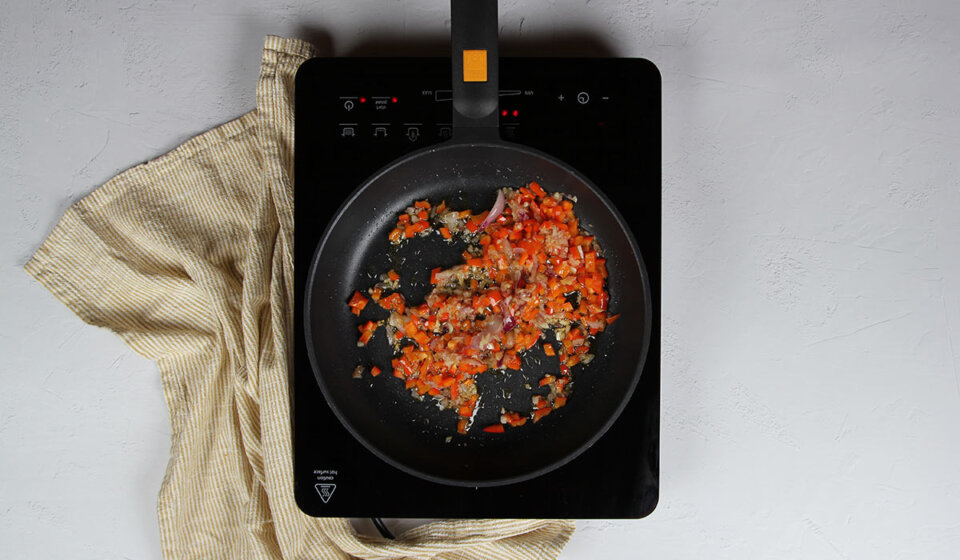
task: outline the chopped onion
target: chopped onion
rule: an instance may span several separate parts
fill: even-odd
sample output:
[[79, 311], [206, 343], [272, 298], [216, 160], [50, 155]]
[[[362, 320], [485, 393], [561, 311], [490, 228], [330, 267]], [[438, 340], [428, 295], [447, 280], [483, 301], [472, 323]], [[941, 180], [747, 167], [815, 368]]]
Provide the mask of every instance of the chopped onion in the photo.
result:
[[514, 328], [518, 325], [518, 321], [512, 314], [508, 306], [504, 305], [500, 307], [502, 307], [503, 313], [503, 332], [508, 332]]
[[502, 190], [498, 190], [497, 198], [487, 217], [483, 221], [480, 226], [480, 229], [484, 229], [496, 220], [502, 213], [505, 208], [506, 202]]
[[503, 319], [502, 320], [503, 333], [509, 332], [519, 324], [519, 321], [514, 317], [510, 308], [510, 302], [511, 298], [507, 297], [500, 305]]

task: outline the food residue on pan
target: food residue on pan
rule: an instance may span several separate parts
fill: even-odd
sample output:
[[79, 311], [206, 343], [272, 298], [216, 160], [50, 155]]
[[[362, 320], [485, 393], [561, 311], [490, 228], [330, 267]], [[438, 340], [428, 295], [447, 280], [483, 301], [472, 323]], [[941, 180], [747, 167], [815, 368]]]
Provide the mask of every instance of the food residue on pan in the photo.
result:
[[[362, 293], [357, 290], [347, 303], [352, 313], [358, 316], [371, 300], [391, 313], [385, 321], [361, 321], [358, 346], [365, 346], [381, 326], [395, 351], [391, 372], [418, 398], [432, 397], [441, 408], [455, 410], [459, 416], [457, 431], [465, 434], [471, 427], [479, 405], [476, 377], [489, 370], [520, 370], [524, 353], [542, 340], [544, 354], [558, 357], [560, 370], [543, 374], [538, 385], [549, 389], [547, 395], [532, 395], [530, 411], [502, 411], [499, 424], [482, 427], [484, 432], [501, 433], [507, 428], [538, 421], [566, 403], [572, 387], [571, 367], [593, 360], [590, 350], [594, 337], [619, 317], [608, 313], [609, 294], [606, 290], [606, 262], [594, 237], [582, 229], [574, 212], [575, 200], [558, 193], [548, 193], [534, 181], [525, 187], [500, 189], [494, 207], [478, 214], [420, 200], [400, 214], [388, 240], [395, 245], [420, 237], [437, 234], [452, 242], [456, 237], [467, 242], [460, 264], [447, 269], [435, 268], [431, 272], [432, 289], [420, 305], [410, 305], [398, 290], [400, 277], [393, 269], [381, 275], [379, 282]], [[369, 373], [378, 375], [381, 368], [374, 366]], [[353, 376], [363, 375], [359, 365]]]

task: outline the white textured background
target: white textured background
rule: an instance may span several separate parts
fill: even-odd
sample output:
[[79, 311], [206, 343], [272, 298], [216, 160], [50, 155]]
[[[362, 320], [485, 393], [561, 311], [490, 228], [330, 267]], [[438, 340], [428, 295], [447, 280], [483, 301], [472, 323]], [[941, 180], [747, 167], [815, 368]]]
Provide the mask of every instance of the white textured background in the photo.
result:
[[[561, 1], [500, 1], [504, 38], [574, 52], [605, 46], [615, 55], [649, 57], [663, 74], [663, 349], [662, 496], [658, 510], [642, 521], [582, 522], [563, 558], [925, 558], [957, 558], [960, 541], [960, 265], [960, 2]], [[308, 37], [336, 55], [375, 51], [381, 43], [442, 41], [449, 24], [445, 1], [140, 1], [104, 2], [7, 0], [0, 5], [0, 552], [4, 558], [145, 559], [160, 556], [154, 505], [168, 453], [169, 428], [156, 368], [107, 332], [84, 325], [20, 269], [68, 205], [108, 178], [254, 106], [260, 46], [265, 33]]]

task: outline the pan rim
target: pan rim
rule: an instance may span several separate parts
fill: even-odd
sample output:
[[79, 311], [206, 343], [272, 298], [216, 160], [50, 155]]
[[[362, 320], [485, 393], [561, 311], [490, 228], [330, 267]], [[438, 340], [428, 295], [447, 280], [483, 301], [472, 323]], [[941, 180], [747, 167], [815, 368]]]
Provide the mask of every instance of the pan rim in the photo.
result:
[[[617, 208], [601, 189], [580, 172], [549, 154], [526, 146], [498, 141], [484, 141], [462, 142], [452, 140], [441, 144], [427, 147], [407, 154], [389, 163], [365, 179], [343, 202], [325, 227], [324, 232], [314, 251], [306, 278], [303, 311], [304, 340], [313, 375], [324, 396], [326, 403], [344, 428], [369, 451], [388, 464], [408, 474], [427, 481], [446, 485], [472, 488], [501, 486], [518, 483], [545, 475], [576, 459], [596, 443], [617, 421], [635, 393], [647, 361], [652, 333], [653, 305], [649, 276], [644, 259], [632, 231]], [[627, 390], [602, 426], [566, 455], [543, 466], [520, 474], [505, 477], [477, 480], [438, 476], [410, 466], [387, 454], [353, 427], [338, 406], [320, 372], [320, 360], [316, 354], [310, 312], [313, 307], [313, 290], [307, 288], [314, 286], [322, 254], [333, 231], [345, 213], [368, 187], [384, 175], [419, 158], [447, 150], [480, 147], [510, 150], [540, 158], [560, 168], [586, 185], [597, 197], [625, 234], [640, 272], [644, 306], [643, 329], [640, 355]]]

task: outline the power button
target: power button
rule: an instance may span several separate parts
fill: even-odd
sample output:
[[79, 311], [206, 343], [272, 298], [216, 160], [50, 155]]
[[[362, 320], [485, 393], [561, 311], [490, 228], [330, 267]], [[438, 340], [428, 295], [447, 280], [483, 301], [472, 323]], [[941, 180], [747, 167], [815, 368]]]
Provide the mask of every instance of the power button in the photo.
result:
[[585, 104], [589, 102], [590, 98], [589, 94], [584, 91], [582, 91], [578, 93], [577, 97], [577, 101], [581, 104]]

